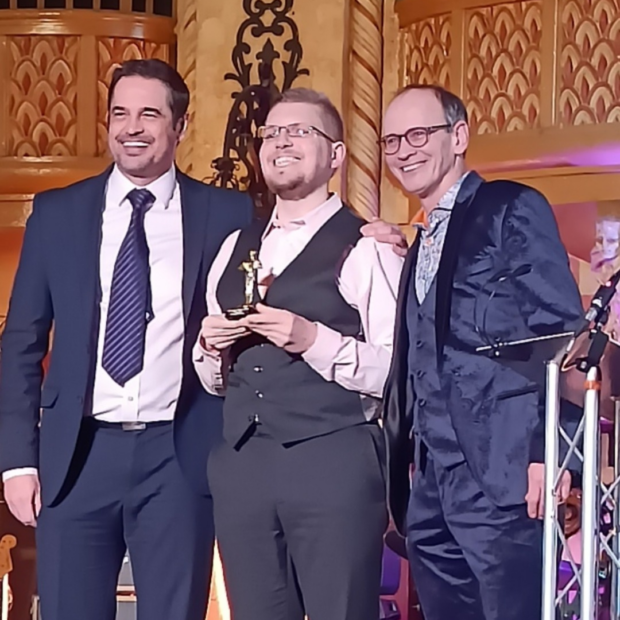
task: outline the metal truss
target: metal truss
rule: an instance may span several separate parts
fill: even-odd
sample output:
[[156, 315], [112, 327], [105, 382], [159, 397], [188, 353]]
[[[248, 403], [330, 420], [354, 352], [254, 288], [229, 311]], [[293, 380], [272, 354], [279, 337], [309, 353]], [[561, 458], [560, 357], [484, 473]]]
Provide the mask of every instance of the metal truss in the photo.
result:
[[[620, 620], [620, 509], [620, 451], [620, 402], [615, 403], [613, 479], [610, 485], [603, 484], [600, 474], [600, 370], [596, 366], [589, 369], [585, 377], [585, 399], [583, 416], [574, 437], [570, 437], [560, 425], [560, 366], [558, 361], [549, 361], [546, 370], [546, 423], [544, 537], [543, 564], [543, 601], [542, 620], [601, 620], [603, 606], [609, 609], [610, 620]], [[556, 497], [556, 489], [573, 455], [583, 463], [581, 526], [582, 546], [581, 564], [577, 563], [571, 555], [563, 529], [560, 507]], [[571, 569], [569, 576], [558, 581], [558, 567], [564, 550]], [[567, 453], [560, 464], [560, 441], [567, 446]]]

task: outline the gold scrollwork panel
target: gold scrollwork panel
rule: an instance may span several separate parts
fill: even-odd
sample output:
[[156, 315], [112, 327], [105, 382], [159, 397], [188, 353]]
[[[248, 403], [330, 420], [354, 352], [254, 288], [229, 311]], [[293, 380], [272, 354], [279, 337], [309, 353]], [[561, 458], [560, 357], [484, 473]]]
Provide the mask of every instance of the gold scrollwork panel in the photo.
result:
[[542, 6], [539, 0], [532, 0], [525, 2], [514, 2], [469, 10], [466, 15], [466, 37], [467, 45], [465, 75], [465, 97], [473, 131], [480, 134], [515, 131], [539, 127], [541, 100], [541, 68]]
[[562, 29], [562, 40], [560, 57], [561, 69], [561, 83], [558, 106], [560, 123], [564, 126], [603, 123], [611, 123], [620, 121], [620, 0], [560, 0], [559, 17]]
[[8, 156], [20, 157], [75, 156], [77, 141], [77, 82], [79, 38], [74, 36], [11, 36], [6, 38], [9, 52], [8, 74], [8, 87], [9, 91], [8, 110], [9, 127], [8, 136]]
[[403, 66], [401, 70], [401, 86], [414, 83], [423, 84], [438, 84], [450, 89], [450, 60], [452, 39], [451, 32], [451, 16], [447, 14], [432, 17], [416, 22], [400, 30], [399, 39], [399, 55], [402, 60]]

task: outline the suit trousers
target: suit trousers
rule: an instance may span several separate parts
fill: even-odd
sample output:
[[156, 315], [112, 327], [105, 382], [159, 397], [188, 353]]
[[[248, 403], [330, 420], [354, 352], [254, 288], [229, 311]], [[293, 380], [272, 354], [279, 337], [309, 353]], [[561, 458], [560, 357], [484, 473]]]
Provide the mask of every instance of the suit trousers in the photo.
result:
[[42, 507], [37, 526], [38, 582], [42, 616], [46, 620], [113, 620], [116, 616], [116, 592], [118, 577], [125, 551], [129, 550], [137, 598], [137, 620], [204, 620], [210, 580], [214, 536], [211, 498], [200, 496], [191, 489], [180, 469], [174, 452], [172, 423], [158, 423], [139, 431], [122, 431], [119, 425], [100, 426], [93, 420], [85, 419], [65, 490], [57, 504]]
[[500, 509], [491, 503], [472, 476], [466, 462], [445, 470], [427, 453], [421, 460], [421, 465], [414, 473], [407, 522], [407, 544], [413, 579], [418, 592], [425, 620], [540, 620], [542, 601], [542, 522], [528, 518], [525, 504]]
[[384, 530], [387, 524], [384, 472], [384, 445], [381, 430], [376, 424], [363, 424], [285, 447], [267, 435], [262, 425], [257, 426], [252, 436], [237, 450], [224, 442], [211, 452], [208, 469], [210, 486], [213, 494], [216, 532], [234, 620], [301, 620], [305, 611], [310, 620], [378, 620]]

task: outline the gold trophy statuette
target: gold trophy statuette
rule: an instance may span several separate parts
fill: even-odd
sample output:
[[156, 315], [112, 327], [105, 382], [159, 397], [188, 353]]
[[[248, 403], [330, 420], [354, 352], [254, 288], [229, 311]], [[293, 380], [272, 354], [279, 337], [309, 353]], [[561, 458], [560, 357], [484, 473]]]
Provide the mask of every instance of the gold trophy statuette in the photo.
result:
[[262, 266], [258, 258], [258, 252], [255, 250], [250, 250], [249, 255], [249, 260], [242, 262], [238, 269], [245, 272], [244, 303], [241, 307], [229, 309], [225, 313], [226, 318], [230, 320], [238, 320], [254, 312], [255, 312], [254, 302], [254, 294], [257, 289], [257, 282], [258, 278], [257, 274], [258, 270]]

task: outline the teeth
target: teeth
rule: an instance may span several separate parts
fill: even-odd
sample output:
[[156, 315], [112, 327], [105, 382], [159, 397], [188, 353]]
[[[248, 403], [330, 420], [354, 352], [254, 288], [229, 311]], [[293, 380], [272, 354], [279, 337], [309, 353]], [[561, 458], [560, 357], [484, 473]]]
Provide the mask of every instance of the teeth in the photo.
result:
[[285, 167], [299, 160], [298, 159], [298, 158], [291, 157], [289, 156], [285, 156], [287, 157], [282, 157], [276, 158], [274, 163], [276, 167]]
[[143, 141], [127, 141], [123, 143], [123, 146], [130, 147], [144, 147], [148, 146], [148, 143]]
[[402, 171], [405, 172], [409, 172], [418, 168], [424, 163], [423, 162], [412, 164], [402, 167]]

